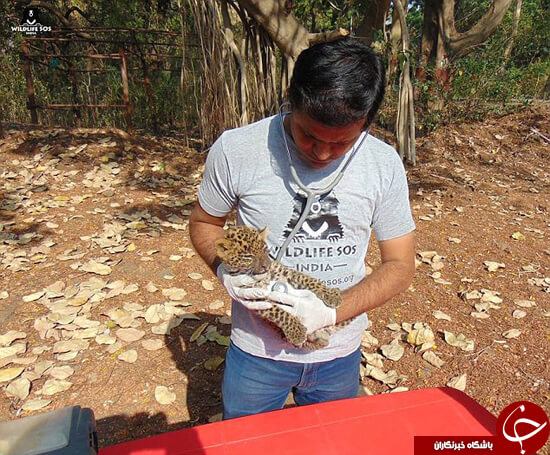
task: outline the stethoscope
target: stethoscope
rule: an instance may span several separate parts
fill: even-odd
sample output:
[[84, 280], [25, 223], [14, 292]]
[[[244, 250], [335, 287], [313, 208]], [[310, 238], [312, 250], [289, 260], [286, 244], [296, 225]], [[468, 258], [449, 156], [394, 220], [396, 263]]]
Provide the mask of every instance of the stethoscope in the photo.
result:
[[363, 136], [357, 145], [353, 147], [352, 151], [344, 165], [341, 167], [336, 176], [330, 183], [323, 188], [317, 189], [312, 189], [303, 183], [298, 174], [293, 163], [288, 143], [284, 126], [284, 117], [292, 111], [283, 111], [283, 106], [289, 103], [285, 103], [280, 106], [279, 115], [281, 131], [289, 162], [290, 173], [293, 179], [299, 188], [302, 194], [306, 199], [306, 203], [299, 219], [283, 244], [280, 248], [276, 256], [275, 260], [280, 261], [289, 244], [305, 222], [310, 213], [316, 214], [321, 210], [320, 200], [331, 192], [336, 187], [343, 177], [345, 171], [363, 143], [368, 136], [368, 130], [361, 133]]

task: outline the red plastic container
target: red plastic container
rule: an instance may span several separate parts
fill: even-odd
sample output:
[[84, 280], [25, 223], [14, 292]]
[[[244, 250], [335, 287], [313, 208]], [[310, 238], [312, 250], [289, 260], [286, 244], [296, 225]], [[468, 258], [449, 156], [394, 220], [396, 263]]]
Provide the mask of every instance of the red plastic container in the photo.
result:
[[414, 436], [496, 436], [496, 418], [474, 400], [462, 392], [451, 388], [435, 388], [413, 391], [350, 399], [292, 408], [204, 425], [172, 432], [101, 449], [98, 455], [251, 455], [270, 454], [285, 455], [306, 454], [339, 455], [349, 454], [402, 455], [414, 453]]

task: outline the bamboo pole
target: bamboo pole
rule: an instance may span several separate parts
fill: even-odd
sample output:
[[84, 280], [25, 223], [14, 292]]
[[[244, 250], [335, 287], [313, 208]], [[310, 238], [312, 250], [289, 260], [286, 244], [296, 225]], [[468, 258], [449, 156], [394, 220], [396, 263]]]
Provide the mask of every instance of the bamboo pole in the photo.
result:
[[31, 63], [29, 58], [30, 52], [27, 41], [23, 41], [21, 45], [22, 58], [23, 62], [23, 69], [26, 81], [27, 94], [28, 100], [27, 106], [31, 113], [31, 124], [38, 124], [38, 115], [36, 107], [35, 93], [31, 67]]
[[150, 115], [152, 120], [153, 130], [156, 134], [158, 131], [158, 125], [157, 118], [154, 107], [153, 92], [151, 86], [151, 81], [148, 63], [147, 63], [145, 55], [142, 51], [141, 43], [138, 40], [134, 33], [132, 33], [132, 39], [138, 51], [141, 64], [141, 70], [143, 75], [144, 85], [145, 90], [148, 102], [149, 110]]
[[36, 105], [37, 108], [44, 109], [71, 109], [77, 107], [81, 108], [85, 107], [90, 108], [126, 108], [126, 104], [63, 104], [58, 103], [54, 104]]
[[73, 111], [75, 122], [76, 127], [82, 127], [82, 118], [80, 110], [77, 106], [79, 105], [78, 82], [77, 76], [75, 70], [74, 64], [72, 59], [69, 59], [68, 66], [70, 77], [72, 89], [73, 103], [74, 106]]
[[2, 109], [0, 106], [0, 139], [3, 139], [5, 136], [5, 132], [2, 124], [3, 114]]
[[123, 97], [125, 108], [126, 116], [127, 130], [129, 133], [132, 131], [131, 108], [129, 96], [129, 90], [127, 73], [127, 69], [125, 53], [122, 47], [119, 51], [121, 64], [120, 64], [122, 84], [123, 90]]

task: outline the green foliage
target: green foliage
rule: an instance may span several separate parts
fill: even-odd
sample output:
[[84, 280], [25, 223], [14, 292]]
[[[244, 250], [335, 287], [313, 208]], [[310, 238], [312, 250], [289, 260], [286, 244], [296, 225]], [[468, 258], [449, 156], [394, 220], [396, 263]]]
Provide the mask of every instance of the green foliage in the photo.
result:
[[[550, 10], [546, 0], [523, 0], [523, 3], [518, 32], [512, 54], [512, 60], [516, 66], [527, 66], [533, 63], [540, 62], [548, 60], [550, 53]], [[510, 10], [491, 41], [491, 52], [498, 53], [498, 43], [507, 43], [511, 33], [513, 14], [513, 7]]]
[[2, 100], [2, 119], [4, 122], [9, 121], [21, 121], [30, 117], [26, 106], [26, 94], [25, 81], [20, 71], [17, 72], [9, 71], [12, 68], [19, 66], [18, 57], [10, 54], [0, 57], [0, 66], [6, 70], [0, 71], [0, 100]]
[[[510, 60], [504, 60], [504, 51], [511, 37], [515, 2], [512, 3], [502, 23], [494, 34], [482, 45], [466, 57], [458, 59], [451, 59], [448, 69], [448, 79], [441, 83], [436, 80], [433, 67], [428, 67], [425, 81], [415, 80], [416, 106], [420, 132], [432, 130], [441, 124], [483, 118], [490, 112], [503, 113], [522, 108], [543, 95], [544, 86], [550, 74], [549, 44], [550, 40], [550, 15], [542, 0], [524, 0], [518, 31]], [[491, 0], [457, 0], [456, 17], [458, 31], [466, 31], [475, 24], [487, 10], [491, 4]], [[419, 42], [421, 38], [421, 29], [415, 28], [411, 32], [411, 39]], [[412, 23], [418, 23], [416, 17], [418, 12], [414, 10]], [[411, 20], [411, 11], [407, 19]], [[413, 52], [418, 52], [418, 48], [414, 48]]]
[[[186, 124], [196, 119], [195, 110], [188, 107], [196, 105], [194, 90], [194, 76], [189, 69], [192, 65], [191, 59], [196, 57], [196, 52], [188, 49], [185, 63], [186, 79], [182, 89], [180, 82], [182, 59], [181, 38], [150, 34], [137, 29], [147, 29], [171, 31], [180, 34], [182, 16], [177, 1], [136, 2], [131, 0], [95, 0], [87, 3], [76, 1], [70, 4], [80, 7], [88, 16], [89, 22], [77, 13], [70, 16], [73, 24], [80, 27], [125, 28], [130, 30], [112, 33], [102, 32], [94, 34], [96, 41], [93, 46], [75, 40], [58, 44], [32, 42], [33, 46], [42, 48], [43, 52], [68, 55], [85, 55], [89, 52], [103, 54], [117, 54], [122, 46], [126, 49], [130, 100], [133, 110], [132, 121], [135, 127], [151, 128], [152, 124], [172, 126]], [[14, 122], [30, 122], [30, 113], [27, 107], [27, 94], [19, 48], [24, 36], [10, 31], [9, 26], [18, 24], [23, 8], [22, 4], [0, 2], [0, 11], [9, 22], [0, 32], [0, 94], [3, 106], [3, 121]], [[77, 102], [93, 104], [123, 104], [120, 64], [118, 60], [91, 60], [76, 56], [72, 61], [77, 72]], [[41, 57], [35, 48], [30, 53], [36, 56], [32, 65], [33, 80], [37, 104], [69, 104], [75, 101], [67, 60], [62, 57]], [[125, 127], [124, 110], [111, 108], [82, 108], [81, 113], [84, 126], [111, 125]], [[50, 110], [38, 109], [40, 124], [74, 125], [74, 110]], [[149, 68], [154, 109], [149, 108], [149, 101], [145, 88], [141, 53], [146, 54], [152, 53], [169, 55], [173, 57], [155, 59], [147, 54], [144, 58]], [[55, 17], [42, 8], [40, 18], [55, 29], [60, 25]], [[51, 2], [63, 13], [67, 10], [66, 3], [59, 0]], [[187, 34], [191, 33], [192, 26], [187, 15], [183, 14]], [[147, 41], [156, 43], [169, 42], [176, 43], [175, 48], [159, 44], [147, 45]], [[94, 72], [84, 72], [91, 65]]]
[[345, 0], [298, 0], [294, 2], [293, 12], [299, 21], [312, 33], [333, 30], [340, 28], [348, 30], [352, 29], [358, 25], [364, 11], [368, 11], [369, 0], [357, 0], [353, 1]]
[[[505, 61], [503, 55], [511, 35], [514, 12], [514, 1], [496, 32], [470, 55], [450, 62], [448, 78], [442, 83], [435, 80], [433, 68], [427, 68], [427, 77], [421, 82], [414, 78], [418, 124], [421, 132], [435, 128], [440, 124], [481, 117], [491, 110], [501, 111], [519, 107], [542, 94], [550, 72], [550, 16], [546, 0], [524, 0], [518, 34], [509, 60]], [[171, 48], [159, 45], [127, 46], [130, 91], [134, 127], [152, 128], [153, 124], [179, 126], [197, 124], [197, 105], [200, 101], [200, 74], [195, 70], [198, 51], [192, 42], [194, 26], [190, 12], [180, 11], [188, 6], [185, 0], [160, 0], [141, 2], [130, 0], [95, 0], [88, 2], [76, 0], [71, 3], [88, 13], [89, 23], [76, 13], [70, 17], [81, 26], [128, 28], [135, 32], [97, 35], [98, 39], [118, 39], [125, 42], [162, 40], [136, 29], [165, 30], [180, 33], [182, 19], [186, 33], [185, 84], [180, 86], [182, 45], [178, 38], [173, 38], [180, 46]], [[26, 107], [27, 97], [19, 50], [22, 36], [12, 33], [9, 26], [18, 23], [24, 3], [0, 1], [0, 16], [7, 19], [7, 26], [0, 28], [0, 93], [3, 121], [14, 122], [29, 122], [30, 114]], [[372, 6], [373, 0], [294, 0], [292, 13], [313, 33], [338, 29], [356, 29]], [[122, 104], [122, 87], [118, 60], [94, 61], [94, 68], [105, 72], [78, 73], [79, 102], [99, 104]], [[66, 62], [56, 58], [39, 59], [44, 64], [32, 63], [37, 103], [72, 103], [74, 96], [68, 74], [60, 70], [66, 67]], [[398, 68], [402, 66], [403, 54], [391, 48], [391, 41], [380, 30], [376, 37], [376, 46], [391, 69], [386, 100], [377, 122], [392, 129], [395, 117], [399, 76]], [[459, 31], [469, 30], [487, 11], [493, 0], [456, 0], [456, 24]], [[414, 66], [417, 61], [423, 26], [424, 0], [411, 0], [408, 5], [407, 22], [411, 39], [410, 61]], [[117, 109], [82, 109], [84, 126], [113, 125], [125, 127], [124, 111]], [[150, 110], [138, 48], [148, 52], [153, 51], [174, 56], [157, 63], [149, 56], [144, 59], [150, 67], [151, 88], [154, 106]], [[72, 110], [57, 111], [39, 110], [41, 124], [73, 125]], [[95, 43], [94, 53], [117, 53], [122, 43]], [[67, 43], [64, 52], [86, 54], [90, 49], [74, 42]], [[87, 65], [87, 58], [73, 59], [77, 69], [84, 70]], [[51, 0], [62, 12], [68, 2]], [[56, 19], [45, 11], [43, 15], [55, 27]], [[392, 12], [390, 8], [385, 31], [390, 29]], [[236, 28], [236, 37], [242, 33]], [[44, 47], [51, 53], [54, 48]]]

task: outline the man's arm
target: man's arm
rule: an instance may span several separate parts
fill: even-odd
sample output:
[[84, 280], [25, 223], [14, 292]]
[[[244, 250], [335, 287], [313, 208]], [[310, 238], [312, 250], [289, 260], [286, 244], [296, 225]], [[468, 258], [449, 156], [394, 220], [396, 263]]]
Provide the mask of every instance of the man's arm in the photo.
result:
[[269, 301], [275, 302], [280, 308], [296, 316], [306, 327], [307, 333], [311, 333], [320, 328], [352, 318], [383, 304], [394, 296], [408, 288], [415, 270], [414, 255], [414, 232], [400, 237], [385, 241], [379, 242], [382, 259], [382, 264], [369, 276], [352, 288], [342, 293], [343, 303], [336, 309], [330, 308], [311, 291], [294, 289], [287, 293], [271, 291], [268, 296]]
[[224, 235], [223, 227], [227, 217], [215, 217], [210, 215], [197, 204], [190, 217], [190, 236], [192, 244], [201, 257], [221, 282], [232, 299], [241, 303], [247, 308], [251, 310], [264, 310], [272, 307], [272, 304], [266, 301], [267, 296], [270, 291], [266, 288], [260, 288], [250, 287], [255, 283], [255, 279], [245, 274], [233, 276], [222, 269], [221, 275], [218, 275], [218, 268], [220, 261], [217, 257], [215, 249], [215, 241]]
[[214, 241], [224, 236], [223, 228], [227, 217], [215, 217], [210, 215], [197, 203], [191, 214], [189, 223], [190, 239], [195, 249], [208, 266], [209, 266], [215, 275], [219, 262], [215, 252]]
[[415, 271], [415, 250], [414, 231], [403, 236], [389, 240], [379, 242], [382, 264], [371, 274], [358, 284], [342, 293], [343, 301], [336, 313], [336, 323], [349, 319], [383, 304], [396, 295], [408, 289]]

